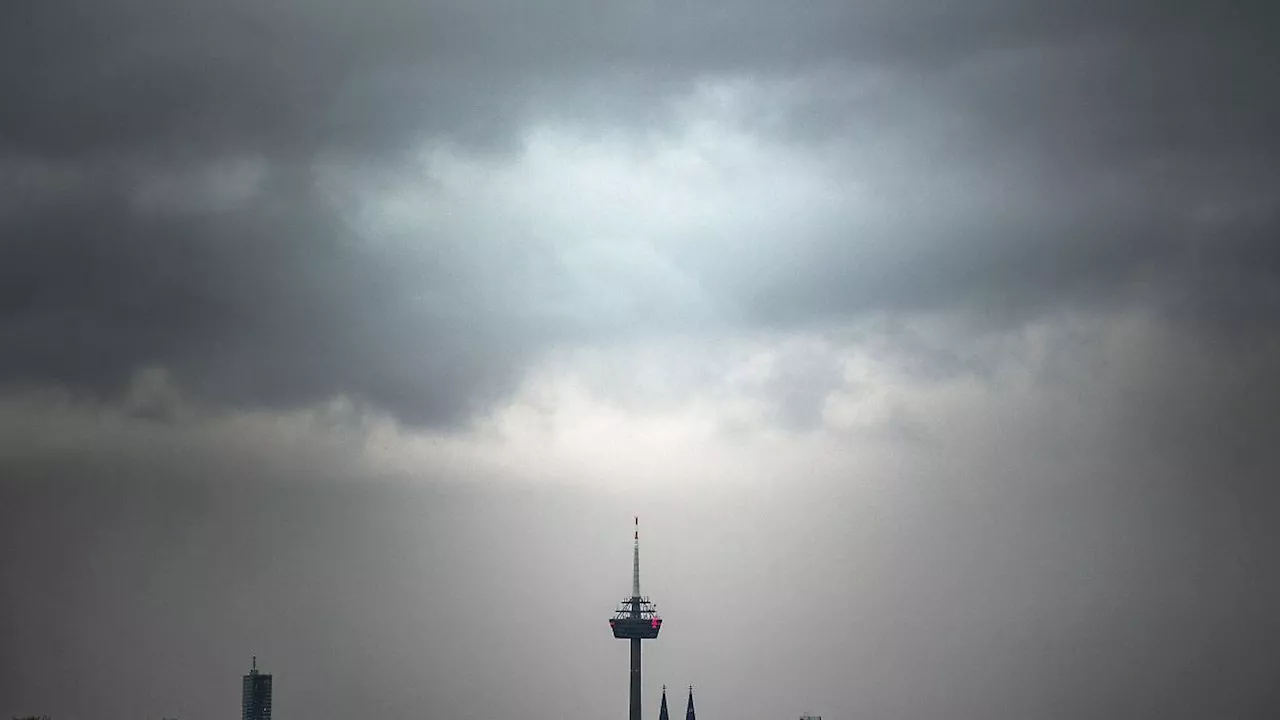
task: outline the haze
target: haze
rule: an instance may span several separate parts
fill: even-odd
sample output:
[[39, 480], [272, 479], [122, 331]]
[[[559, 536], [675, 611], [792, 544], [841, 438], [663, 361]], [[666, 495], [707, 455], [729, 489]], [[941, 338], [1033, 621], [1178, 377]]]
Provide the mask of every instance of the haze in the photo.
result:
[[1088, 718], [1276, 717], [1280, 451], [1272, 443], [1280, 409], [1280, 117], [1274, 11], [1263, 2], [1040, 1], [572, 2], [14, 0], [0, 14], [0, 714], [103, 720], [234, 718], [251, 654], [274, 676], [277, 720], [355, 717], [494, 720], [621, 717], [626, 707], [626, 649], [605, 622], [630, 587], [631, 516], [641, 517], [643, 588], [666, 618], [661, 638], [645, 646], [645, 712], [656, 717], [660, 684], [695, 687], [702, 720]]

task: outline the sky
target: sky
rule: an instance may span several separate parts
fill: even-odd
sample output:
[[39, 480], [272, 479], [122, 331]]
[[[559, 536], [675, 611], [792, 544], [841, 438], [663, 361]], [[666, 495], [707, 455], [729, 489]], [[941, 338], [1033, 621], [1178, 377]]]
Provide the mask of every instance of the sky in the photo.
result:
[[1264, 2], [941, 0], [527, 3], [450, 0], [17, 1], [0, 10], [0, 714], [83, 720], [235, 718], [251, 655], [274, 677], [277, 720], [352, 717], [486, 720], [620, 717], [626, 707], [628, 647], [611, 638], [606, 621], [630, 587], [631, 517], [640, 516], [642, 588], [666, 619], [661, 638], [645, 645], [645, 713], [655, 715], [664, 682], [677, 708], [692, 684], [703, 720], [1115, 718], [1275, 717], [1280, 593], [1280, 450], [1270, 442], [1280, 419], [1280, 100], [1274, 11]]

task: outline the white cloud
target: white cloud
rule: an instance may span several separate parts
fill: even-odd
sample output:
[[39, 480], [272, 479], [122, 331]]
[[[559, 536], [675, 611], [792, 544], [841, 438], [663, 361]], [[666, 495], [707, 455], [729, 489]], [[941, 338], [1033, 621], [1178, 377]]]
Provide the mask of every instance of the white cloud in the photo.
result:
[[787, 101], [786, 93], [767, 95], [746, 83], [709, 83], [682, 101], [679, 127], [669, 132], [591, 132], [569, 125], [540, 124], [525, 133], [522, 151], [511, 159], [469, 154], [450, 144], [428, 144], [405, 169], [374, 182], [344, 167], [322, 169], [326, 185], [343, 188], [357, 225], [372, 241], [403, 243], [406, 257], [430, 264], [445, 254], [475, 258], [466, 271], [502, 292], [522, 295], [519, 313], [601, 328], [642, 325], [654, 317], [708, 325], [732, 319], [735, 313], [726, 285], [763, 276], [786, 277], [790, 259], [805, 254], [807, 244], [820, 240], [867, 209], [863, 182], [832, 161], [828, 149], [786, 144], [762, 135], [747, 122], [770, 100]]

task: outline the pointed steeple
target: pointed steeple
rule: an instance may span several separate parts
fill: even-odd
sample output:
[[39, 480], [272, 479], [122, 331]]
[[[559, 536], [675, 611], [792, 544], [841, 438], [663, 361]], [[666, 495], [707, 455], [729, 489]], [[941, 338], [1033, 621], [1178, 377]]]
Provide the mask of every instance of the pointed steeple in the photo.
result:
[[669, 720], [669, 714], [666, 693], [666, 686], [662, 685], [662, 691], [659, 720]]
[[686, 720], [696, 720], [696, 715], [695, 711], [692, 686], [689, 686], [689, 693], [686, 714]]

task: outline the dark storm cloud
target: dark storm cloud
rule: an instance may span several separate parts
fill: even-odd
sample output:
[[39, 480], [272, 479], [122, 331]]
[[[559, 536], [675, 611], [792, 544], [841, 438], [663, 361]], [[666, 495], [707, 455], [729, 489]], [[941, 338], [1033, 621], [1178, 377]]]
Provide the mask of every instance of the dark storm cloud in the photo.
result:
[[681, 7], [617, 5], [586, 8], [569, 3], [540, 5], [378, 1], [357, 6], [328, 2], [183, 4], [130, 0], [107, 7], [93, 2], [23, 3], [3, 30], [6, 101], [0, 127], [7, 148], [44, 155], [79, 156], [89, 153], [167, 150], [289, 153], [389, 151], [422, 134], [451, 133], [465, 140], [496, 141], [520, 128], [520, 106], [534, 85], [606, 75], [612, 70], [685, 79], [704, 70], [740, 69], [742, 60], [757, 54], [739, 41], [765, 42], [764, 62], [773, 64], [783, 57], [837, 52], [840, 6], [827, 3], [788, 21], [805, 36], [821, 30], [828, 37], [816, 48], [762, 33], [769, 21], [746, 12], [721, 13]]
[[[307, 404], [339, 394], [390, 409], [411, 423], [451, 423], [473, 412], [477, 388], [504, 386], [505, 369], [518, 362], [524, 345], [519, 328], [486, 327], [484, 319], [456, 311], [479, 304], [462, 279], [451, 275], [447, 262], [396, 266], [394, 259], [366, 249], [308, 186], [288, 176], [271, 180], [264, 196], [230, 212], [155, 214], [137, 210], [123, 194], [99, 190], [16, 219], [4, 226], [7, 237], [0, 249], [0, 311], [5, 319], [0, 339], [7, 383], [36, 384], [51, 379], [96, 396], [119, 399], [136, 370], [148, 367], [166, 368], [193, 398], [213, 405], [286, 407]], [[436, 296], [430, 303], [415, 300], [425, 287]]]
[[[1263, 40], [1248, 3], [1217, 11], [1186, 3], [1081, 3], [1065, 9], [1052, 3], [808, 3], [802, 11], [754, 1], [723, 8], [663, 2], [582, 7], [568, 2], [536, 5], [380, 0], [360, 5], [295, 0], [267, 3], [174, 4], [144, 0], [128, 0], [108, 6], [93, 2], [23, 3], [11, 10], [2, 35], [5, 101], [0, 128], [5, 145], [22, 153], [79, 157], [87, 153], [141, 150], [296, 152], [391, 149], [423, 133], [456, 133], [479, 138], [519, 128], [522, 97], [538, 87], [598, 78], [685, 81], [704, 74], [802, 72], [825, 63], [862, 62], [929, 71], [993, 51], [1053, 45], [1100, 35], [1137, 46], [1136, 53], [1161, 65], [1172, 58], [1205, 71], [1191, 79], [1217, 78], [1216, 67], [1190, 62], [1228, 51], [1245, 60], [1241, 47], [1221, 48], [1222, 37], [1246, 32], [1254, 42]], [[1249, 62], [1250, 79], [1261, 83], [1264, 65]], [[1179, 117], [1203, 115], [1183, 105]]]
[[[1280, 62], [1275, 46], [1257, 29], [1267, 25], [1268, 14], [1251, 5], [1195, 12], [1175, 4], [1150, 12], [1058, 12], [1059, 33], [1051, 12], [997, 43], [985, 34], [948, 66], [894, 74], [850, 103], [814, 107], [824, 136], [853, 135], [869, 143], [901, 141], [866, 167], [886, 211], [829, 231], [829, 237], [795, 254], [771, 281], [737, 289], [754, 314], [786, 323], [827, 313], [837, 316], [886, 309], [910, 311], [956, 308], [994, 317], [1002, 325], [1064, 302], [1114, 302], [1127, 285], [1159, 276], [1174, 287], [1200, 281], [1197, 300], [1216, 307], [1224, 293], [1241, 296], [1245, 288], [1257, 290], [1239, 311], [1274, 315], [1273, 273], [1280, 256], [1273, 241], [1280, 229], [1280, 176], [1274, 165], [1280, 146], [1270, 129], [1280, 123], [1280, 96], [1269, 88], [1265, 69]], [[1209, 283], [1201, 265], [1213, 266], [1217, 280]], [[804, 115], [790, 119], [803, 129]]]
[[[771, 133], [804, 142], [882, 134], [895, 149], [866, 170], [885, 201], [879, 214], [838, 227], [753, 263], [721, 248], [689, 255], [687, 272], [745, 324], [793, 327], [879, 312], [959, 311], [1002, 329], [1062, 304], [1111, 303], [1136, 281], [1156, 277], [1170, 290], [1198, 281], [1182, 312], [1210, 326], [1267, 324], [1274, 302], [1277, 176], [1264, 158], [1275, 156], [1276, 100], [1264, 87], [1276, 50], [1265, 39], [1265, 8], [1255, 3], [1208, 8], [1189, 3], [810, 3], [799, 9], [758, 2], [724, 7], [668, 3], [598, 6], [377, 2], [355, 5], [324, 2], [185, 4], [134, 1], [21, 3], [0, 28], [0, 138], [4, 184], [17, 190], [0, 205], [1, 382], [61, 384], [97, 395], [116, 395], [140, 367], [167, 367], [184, 388], [215, 403], [289, 406], [345, 393], [415, 423], [454, 424], [509, 387], [538, 350], [565, 336], [589, 340], [595, 325], [526, 312], [532, 286], [556, 286], [539, 245], [511, 253], [523, 240], [521, 227], [504, 231], [512, 243], [491, 247], [433, 235], [415, 255], [365, 242], [300, 167], [331, 159], [393, 167], [421, 137], [450, 137], [474, 149], [509, 151], [521, 128], [543, 116], [632, 125], [674, 122], [662, 101], [700, 78], [842, 77], [870, 70], [886, 80], [851, 106], [819, 84]], [[218, 208], [148, 210], [129, 185], [170, 168], [197, 173], [212, 162], [244, 157], [263, 161], [268, 181]], [[176, 188], [174, 202], [208, 191]]]

